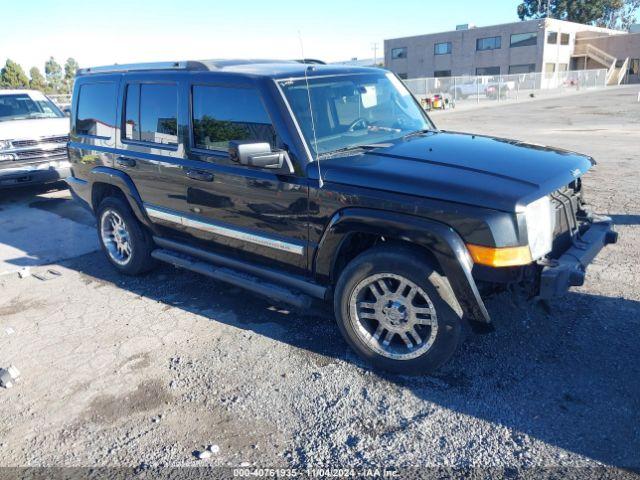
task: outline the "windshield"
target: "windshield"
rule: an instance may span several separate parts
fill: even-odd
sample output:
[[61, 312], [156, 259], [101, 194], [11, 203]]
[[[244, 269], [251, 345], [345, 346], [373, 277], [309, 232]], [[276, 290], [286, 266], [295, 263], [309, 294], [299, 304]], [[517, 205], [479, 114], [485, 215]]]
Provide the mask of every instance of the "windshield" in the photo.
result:
[[[391, 73], [376, 73], [367, 74], [339, 75], [328, 77], [308, 77], [308, 91], [305, 79], [283, 80], [280, 84], [309, 146], [314, 153], [322, 157], [336, 151], [390, 141], [414, 132], [435, 128], [401, 81]], [[312, 105], [314, 125], [311, 120], [310, 103]]]
[[32, 96], [26, 93], [10, 94], [2, 94], [0, 91], [0, 122], [3, 121], [40, 118], [53, 118], [64, 117], [63, 113], [48, 99], [42, 94]]

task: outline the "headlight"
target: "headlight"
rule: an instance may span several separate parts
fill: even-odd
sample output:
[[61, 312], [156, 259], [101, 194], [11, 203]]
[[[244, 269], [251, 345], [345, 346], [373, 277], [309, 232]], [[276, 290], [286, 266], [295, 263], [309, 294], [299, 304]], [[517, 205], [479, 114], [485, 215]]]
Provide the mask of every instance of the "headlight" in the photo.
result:
[[0, 150], [5, 150], [10, 148], [10, 142], [7, 140], [0, 140]]
[[553, 234], [555, 227], [555, 216], [549, 196], [545, 196], [533, 202], [526, 206], [525, 214], [529, 247], [532, 259], [537, 260], [547, 254], [552, 250]]

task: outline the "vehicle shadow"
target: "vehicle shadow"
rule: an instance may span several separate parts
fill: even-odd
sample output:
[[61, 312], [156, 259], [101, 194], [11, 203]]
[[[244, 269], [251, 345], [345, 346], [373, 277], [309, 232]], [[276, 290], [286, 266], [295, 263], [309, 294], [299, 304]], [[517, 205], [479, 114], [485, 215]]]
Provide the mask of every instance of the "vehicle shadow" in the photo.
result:
[[615, 215], [609, 215], [612, 219], [614, 225], [640, 225], [640, 215], [620, 214]]
[[98, 246], [94, 228], [96, 219], [72, 199], [64, 183], [59, 182], [53, 184], [0, 190], [0, 273], [13, 271], [22, 267], [41, 265], [58, 261], [96, 250]]
[[53, 183], [36, 185], [32, 185], [21, 187], [17, 187], [0, 189], [0, 206], [7, 202], [15, 202], [27, 200], [41, 194], [54, 191], [66, 190], [69, 186], [63, 181]]
[[[490, 335], [470, 335], [451, 361], [434, 376], [411, 377], [374, 372], [378, 379], [411, 391], [417, 397], [456, 412], [509, 428], [511, 438], [504, 441], [519, 444], [524, 435], [610, 465], [636, 469], [640, 467], [640, 347], [640, 302], [625, 299], [571, 292], [567, 297], [554, 303], [547, 309], [502, 294], [488, 301], [497, 331]], [[134, 278], [118, 275], [100, 252], [65, 261], [65, 265], [101, 282], [113, 283], [136, 294], [210, 318], [212, 322], [223, 322], [295, 347], [319, 368], [330, 363], [342, 361], [351, 363], [363, 371], [370, 368], [353, 354], [342, 339], [329, 310], [315, 309], [311, 312], [288, 311], [240, 289], [165, 265], [144, 277]]]

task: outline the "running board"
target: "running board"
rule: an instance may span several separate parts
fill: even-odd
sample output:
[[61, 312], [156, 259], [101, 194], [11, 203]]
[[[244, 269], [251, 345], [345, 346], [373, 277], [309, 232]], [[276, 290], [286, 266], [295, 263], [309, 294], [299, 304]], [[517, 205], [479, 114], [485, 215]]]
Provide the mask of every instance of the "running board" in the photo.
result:
[[250, 262], [213, 252], [177, 241], [154, 236], [153, 239], [156, 245], [160, 248], [187, 255], [217, 266], [244, 273], [257, 277], [273, 284], [280, 285], [295, 291], [303, 293], [317, 299], [324, 300], [327, 294], [327, 288], [297, 275], [280, 271], [262, 266], [254, 262]]
[[185, 254], [165, 249], [157, 249], [151, 252], [151, 256], [156, 259], [173, 265], [182, 268], [190, 270], [229, 284], [240, 287], [272, 300], [289, 304], [302, 309], [308, 309], [311, 304], [311, 297], [301, 293], [297, 293], [284, 287], [271, 283], [266, 282], [252, 275], [240, 272], [224, 267], [220, 267]]

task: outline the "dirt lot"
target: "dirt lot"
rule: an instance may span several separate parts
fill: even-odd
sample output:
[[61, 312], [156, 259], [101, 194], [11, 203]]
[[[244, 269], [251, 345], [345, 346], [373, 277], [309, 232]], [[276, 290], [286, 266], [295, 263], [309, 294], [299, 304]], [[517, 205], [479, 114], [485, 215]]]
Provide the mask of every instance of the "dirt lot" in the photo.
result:
[[[0, 275], [0, 366], [15, 364], [23, 376], [13, 389], [0, 389], [0, 466], [165, 466], [240, 465], [308, 467], [313, 466], [427, 466], [528, 468], [556, 466], [568, 473], [575, 466], [608, 465], [640, 469], [640, 191], [640, 106], [637, 87], [473, 111], [437, 113], [434, 118], [440, 128], [494, 134], [573, 149], [593, 155], [600, 163], [584, 180], [595, 211], [612, 215], [619, 226], [620, 243], [603, 251], [589, 271], [587, 284], [545, 310], [505, 294], [487, 302], [498, 330], [492, 335], [471, 335], [452, 361], [434, 377], [389, 376], [368, 370], [348, 349], [329, 315], [281, 310], [247, 293], [165, 265], [144, 278], [132, 279], [116, 275], [90, 239], [80, 240], [92, 223], [64, 193], [25, 192], [0, 195], [0, 260], [5, 271], [31, 264], [31, 274], [55, 270], [48, 280], [10, 274]], [[221, 450], [209, 460], [197, 460], [192, 453], [214, 443]], [[54, 254], [29, 253], [34, 237], [44, 244], [55, 243]], [[28, 262], [14, 256], [23, 251]]]

